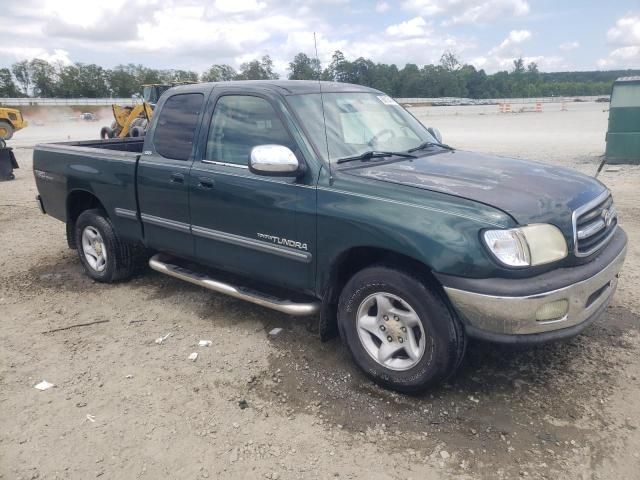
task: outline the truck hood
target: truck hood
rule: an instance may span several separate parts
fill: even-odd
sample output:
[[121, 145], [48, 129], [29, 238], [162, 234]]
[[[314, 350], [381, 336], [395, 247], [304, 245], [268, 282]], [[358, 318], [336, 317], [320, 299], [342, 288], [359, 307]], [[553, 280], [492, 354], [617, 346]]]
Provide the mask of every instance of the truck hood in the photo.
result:
[[435, 152], [418, 158], [386, 163], [376, 163], [347, 170], [349, 174], [376, 180], [445, 193], [490, 205], [509, 214], [520, 224], [541, 223], [553, 223], [571, 236], [571, 215], [573, 210], [596, 197], [607, 188], [595, 179], [566, 168], [546, 165], [536, 162], [456, 150]]

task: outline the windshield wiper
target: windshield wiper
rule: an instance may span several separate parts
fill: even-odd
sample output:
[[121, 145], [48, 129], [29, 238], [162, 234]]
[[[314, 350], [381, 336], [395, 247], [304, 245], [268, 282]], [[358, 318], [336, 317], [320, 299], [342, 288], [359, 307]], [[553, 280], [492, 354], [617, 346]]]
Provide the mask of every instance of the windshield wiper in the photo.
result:
[[384, 157], [397, 156], [405, 158], [418, 158], [415, 156], [408, 152], [377, 151], [367, 151], [363, 153], [355, 156], [342, 158], [337, 160], [338, 164], [354, 161], [368, 161], [374, 158], [380, 158]]
[[426, 141], [428, 142], [424, 142], [416, 147], [407, 150], [408, 153], [426, 149], [427, 148], [432, 146], [436, 146], [449, 150], [453, 151], [455, 149], [454, 148], [446, 144], [444, 144], [436, 142]]

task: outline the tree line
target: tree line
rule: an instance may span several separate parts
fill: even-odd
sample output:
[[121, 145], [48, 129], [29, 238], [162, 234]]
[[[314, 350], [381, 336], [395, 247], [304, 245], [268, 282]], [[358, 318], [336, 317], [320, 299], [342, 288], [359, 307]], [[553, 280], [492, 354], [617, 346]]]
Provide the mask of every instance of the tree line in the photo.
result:
[[[540, 72], [536, 63], [525, 64], [522, 58], [514, 60], [511, 69], [490, 74], [469, 64], [462, 64], [452, 52], [444, 52], [438, 64], [420, 66], [410, 63], [401, 68], [394, 64], [374, 63], [371, 59], [359, 58], [349, 61], [341, 51], [335, 51], [330, 63], [323, 67], [318, 60], [303, 53], [298, 53], [289, 64], [287, 78], [297, 80], [326, 80], [359, 84], [379, 89], [394, 97], [444, 97], [501, 98], [592, 95], [604, 95], [610, 93], [612, 82], [620, 76], [639, 75], [640, 71]], [[70, 98], [75, 97], [128, 97], [141, 93], [143, 84], [278, 79], [272, 59], [266, 56], [242, 64], [238, 70], [227, 64], [213, 64], [206, 72], [172, 69], [155, 69], [136, 64], [120, 65], [110, 69], [94, 64], [75, 63], [70, 65], [35, 59], [16, 62], [9, 68], [0, 68], [0, 97], [17, 97], [21, 96]]]

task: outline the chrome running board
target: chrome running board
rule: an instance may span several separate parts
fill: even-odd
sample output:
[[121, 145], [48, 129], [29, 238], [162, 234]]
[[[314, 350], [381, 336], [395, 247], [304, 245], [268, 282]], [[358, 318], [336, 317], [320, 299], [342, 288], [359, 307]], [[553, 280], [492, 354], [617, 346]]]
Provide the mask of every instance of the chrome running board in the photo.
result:
[[320, 308], [320, 302], [297, 303], [289, 300], [281, 299], [244, 287], [236, 286], [216, 280], [202, 273], [196, 272], [171, 262], [173, 258], [164, 254], [156, 254], [149, 261], [149, 266], [156, 271], [220, 293], [294, 316], [301, 316], [312, 315], [318, 312]]

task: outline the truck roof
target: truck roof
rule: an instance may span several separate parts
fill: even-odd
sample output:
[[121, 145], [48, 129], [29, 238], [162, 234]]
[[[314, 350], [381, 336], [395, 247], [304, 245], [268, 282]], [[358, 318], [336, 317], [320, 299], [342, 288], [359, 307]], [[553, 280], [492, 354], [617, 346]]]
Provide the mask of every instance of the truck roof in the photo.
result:
[[200, 83], [177, 86], [171, 89], [183, 91], [208, 93], [217, 85], [242, 86], [248, 89], [270, 90], [285, 95], [319, 93], [321, 85], [322, 93], [349, 92], [356, 92], [383, 93], [378, 90], [360, 85], [345, 83], [324, 81], [320, 82], [312, 80], [242, 80], [238, 81]]
[[620, 77], [615, 80], [614, 84], [625, 83], [640, 83], [640, 76], [629, 76], [627, 77]]

